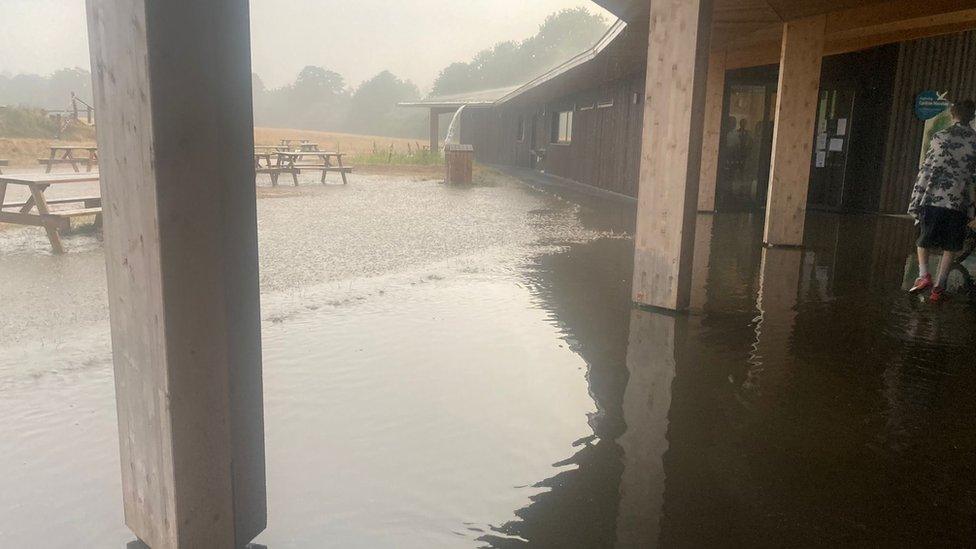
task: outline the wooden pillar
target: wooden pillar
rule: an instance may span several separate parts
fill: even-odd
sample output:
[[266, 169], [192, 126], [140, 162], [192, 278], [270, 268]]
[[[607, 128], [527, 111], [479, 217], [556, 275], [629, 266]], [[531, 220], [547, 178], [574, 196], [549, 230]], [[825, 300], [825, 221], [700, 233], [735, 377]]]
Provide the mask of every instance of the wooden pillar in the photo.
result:
[[674, 310], [687, 308], [690, 296], [693, 246], [698, 195], [705, 98], [705, 85], [712, 11], [712, 0], [653, 0], [650, 7], [649, 48], [638, 201], [638, 216], [635, 237], [635, 262], [633, 299], [640, 304]]
[[230, 549], [242, 547], [266, 527], [266, 508], [259, 297], [248, 1], [174, 1], [87, 0], [87, 14], [98, 128], [108, 286], [126, 525], [152, 549], [200, 547]]
[[429, 112], [429, 131], [430, 151], [436, 154], [439, 149], [439, 120], [441, 111], [437, 109], [431, 108]]
[[698, 211], [703, 212], [715, 212], [716, 191], [719, 168], [719, 151], [723, 134], [723, 111], [724, 103], [727, 53], [723, 50], [712, 52], [709, 58], [706, 88], [705, 112], [700, 175], [700, 185], [698, 201]]
[[825, 43], [826, 16], [818, 16], [786, 23], [784, 27], [771, 163], [771, 171], [766, 216], [765, 243], [775, 246], [802, 246], [820, 81], [821, 69]]

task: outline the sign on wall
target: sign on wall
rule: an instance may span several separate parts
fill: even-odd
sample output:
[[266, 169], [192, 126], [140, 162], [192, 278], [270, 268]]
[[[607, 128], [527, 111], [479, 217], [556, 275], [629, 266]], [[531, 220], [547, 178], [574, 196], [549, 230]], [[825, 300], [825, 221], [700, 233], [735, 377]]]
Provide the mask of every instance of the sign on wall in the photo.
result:
[[916, 116], [921, 120], [925, 121], [920, 157], [919, 166], [923, 164], [930, 149], [932, 140], [935, 134], [951, 126], [953, 122], [950, 113], [951, 103], [948, 99], [949, 91], [939, 92], [929, 90], [921, 92], [917, 97], [915, 107]]

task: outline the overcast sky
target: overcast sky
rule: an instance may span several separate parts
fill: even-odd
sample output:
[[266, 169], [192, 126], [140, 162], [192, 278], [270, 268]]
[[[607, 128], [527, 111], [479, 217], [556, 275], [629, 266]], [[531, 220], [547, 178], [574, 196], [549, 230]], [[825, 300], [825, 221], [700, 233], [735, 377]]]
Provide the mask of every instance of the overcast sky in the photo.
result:
[[[441, 68], [452, 62], [469, 60], [476, 52], [500, 41], [525, 38], [534, 34], [546, 15], [565, 7], [585, 6], [596, 12], [607, 14], [590, 0], [464, 0], [451, 2], [442, 0], [251, 0], [252, 50], [254, 69], [270, 88], [291, 82], [304, 65], [320, 65], [339, 72], [353, 85], [385, 69], [412, 80], [425, 92]], [[0, 72], [11, 73], [27, 72], [45, 74], [64, 67], [89, 67], [84, 0], [0, 0]]]

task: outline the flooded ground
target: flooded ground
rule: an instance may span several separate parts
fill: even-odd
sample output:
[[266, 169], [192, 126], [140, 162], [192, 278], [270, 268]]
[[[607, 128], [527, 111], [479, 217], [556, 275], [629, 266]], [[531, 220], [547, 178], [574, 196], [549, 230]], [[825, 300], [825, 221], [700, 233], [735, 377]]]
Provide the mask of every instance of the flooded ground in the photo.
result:
[[[699, 218], [693, 313], [676, 316], [634, 309], [629, 302], [634, 206], [563, 190], [534, 190], [506, 176], [485, 174], [477, 187], [455, 188], [407, 177], [359, 175], [347, 186], [262, 189], [259, 202], [269, 506], [269, 529], [256, 540], [272, 549], [318, 547], [599, 547], [964, 546], [976, 537], [976, 330], [976, 312], [965, 295], [937, 307], [901, 292], [911, 272], [911, 226], [899, 219], [811, 215], [805, 250], [762, 250], [760, 219], [747, 213]], [[42, 230], [0, 230], [0, 547], [123, 547], [132, 537], [122, 523], [117, 441], [102, 258], [97, 233], [69, 236], [65, 257], [49, 256]]]

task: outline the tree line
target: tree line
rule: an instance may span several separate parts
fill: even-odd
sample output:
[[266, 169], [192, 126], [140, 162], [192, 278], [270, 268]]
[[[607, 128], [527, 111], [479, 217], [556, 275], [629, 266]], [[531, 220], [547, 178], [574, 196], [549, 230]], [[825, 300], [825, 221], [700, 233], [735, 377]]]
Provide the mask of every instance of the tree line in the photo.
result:
[[[349, 86], [342, 75], [323, 67], [307, 66], [299, 72], [294, 82], [277, 88], [267, 88], [257, 73], [252, 76], [255, 125], [400, 137], [424, 137], [426, 130], [426, 114], [423, 110], [396, 108], [397, 103], [420, 100], [422, 94], [415, 84], [388, 71], [383, 71], [354, 88]], [[606, 19], [583, 8], [562, 10], [547, 17], [534, 36], [519, 42], [503, 42], [476, 54], [471, 61], [453, 63], [441, 71], [433, 84], [431, 95], [445, 95], [512, 85], [530, 80], [593, 45], [607, 29]], [[14, 76], [0, 75], [0, 105], [23, 106], [50, 109], [67, 109], [71, 92], [91, 104], [92, 88], [90, 71], [78, 68], [59, 70], [48, 76], [21, 74]]]

